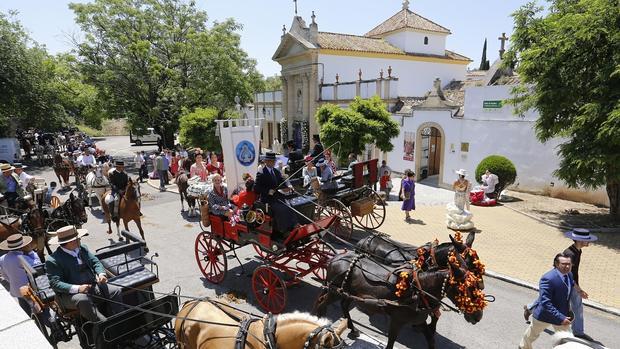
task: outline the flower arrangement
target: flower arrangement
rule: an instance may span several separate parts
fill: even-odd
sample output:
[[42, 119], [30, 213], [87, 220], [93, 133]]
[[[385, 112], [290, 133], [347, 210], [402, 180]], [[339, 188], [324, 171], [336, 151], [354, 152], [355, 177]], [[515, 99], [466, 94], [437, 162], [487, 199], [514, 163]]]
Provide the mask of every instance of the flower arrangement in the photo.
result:
[[423, 264], [424, 264], [426, 251], [424, 248], [421, 247], [417, 249], [417, 255], [418, 257], [413, 264], [419, 269], [421, 269]]
[[396, 284], [396, 288], [395, 295], [399, 298], [403, 296], [406, 291], [409, 287], [409, 283], [408, 280], [410, 276], [409, 272], [403, 271], [399, 273], [399, 275], [398, 280]]

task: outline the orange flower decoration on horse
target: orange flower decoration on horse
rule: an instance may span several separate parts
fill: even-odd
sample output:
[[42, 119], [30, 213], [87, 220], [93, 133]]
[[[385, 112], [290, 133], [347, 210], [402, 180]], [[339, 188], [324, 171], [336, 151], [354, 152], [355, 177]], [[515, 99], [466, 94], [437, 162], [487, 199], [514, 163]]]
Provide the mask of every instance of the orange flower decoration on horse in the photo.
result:
[[409, 288], [409, 284], [408, 280], [410, 276], [408, 272], [402, 271], [404, 272], [400, 272], [397, 283], [395, 284], [396, 288], [395, 295], [399, 298], [403, 296], [407, 289]]

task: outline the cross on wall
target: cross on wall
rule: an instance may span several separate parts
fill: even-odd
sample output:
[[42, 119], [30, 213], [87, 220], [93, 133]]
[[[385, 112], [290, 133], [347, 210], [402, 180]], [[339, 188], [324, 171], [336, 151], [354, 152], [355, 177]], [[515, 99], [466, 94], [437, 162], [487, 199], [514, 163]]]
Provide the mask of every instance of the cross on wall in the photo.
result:
[[500, 55], [500, 59], [503, 58], [503, 55], [505, 51], [505, 42], [509, 40], [509, 37], [506, 36], [506, 33], [502, 33], [501, 37], [500, 37], [497, 39], [501, 41], [501, 46], [499, 51]]

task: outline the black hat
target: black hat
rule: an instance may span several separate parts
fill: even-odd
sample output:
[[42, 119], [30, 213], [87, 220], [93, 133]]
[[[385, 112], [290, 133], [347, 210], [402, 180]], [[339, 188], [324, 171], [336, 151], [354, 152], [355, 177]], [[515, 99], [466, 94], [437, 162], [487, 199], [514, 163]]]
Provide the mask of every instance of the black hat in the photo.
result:
[[16, 169], [24, 169], [28, 167], [26, 166], [25, 166], [21, 163], [16, 162], [16, 163], [13, 164], [13, 167]]
[[288, 140], [286, 143], [287, 146], [295, 147], [295, 141], [293, 140]]
[[267, 152], [264, 157], [263, 159], [266, 160], [274, 160], [275, 162], [276, 158], [276, 153], [274, 152]]
[[319, 134], [314, 134], [312, 137], [313, 140], [317, 142], [320, 142], [320, 138]]
[[122, 166], [126, 165], [124, 163], [124, 161], [120, 160], [116, 160], [115, 162], [115, 166]]

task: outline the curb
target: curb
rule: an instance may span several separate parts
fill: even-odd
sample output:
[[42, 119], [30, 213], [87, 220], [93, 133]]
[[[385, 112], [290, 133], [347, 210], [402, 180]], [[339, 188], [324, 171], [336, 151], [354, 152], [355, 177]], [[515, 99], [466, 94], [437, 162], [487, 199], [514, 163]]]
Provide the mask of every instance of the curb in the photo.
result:
[[[528, 282], [515, 278], [488, 270], [486, 270], [485, 275], [488, 275], [490, 277], [519, 286], [523, 287], [537, 291], [539, 290], [538, 286], [532, 284]], [[600, 303], [589, 300], [583, 300], [583, 304], [590, 307], [603, 312], [620, 317], [620, 309], [604, 305]]]
[[[509, 205], [503, 204], [502, 206], [507, 208], [513, 211], [535, 220], [539, 222], [558, 229], [565, 230], [570, 230], [574, 228], [569, 226], [555, 224], [535, 216], [514, 208]], [[590, 229], [591, 231], [605, 233], [620, 233], [620, 228], [607, 228], [602, 227], [598, 228], [594, 228]]]
[[[147, 184], [151, 187], [159, 191], [159, 180], [147, 179], [146, 184]], [[166, 191], [164, 192], [169, 192], [178, 194], [179, 193], [177, 188], [176, 185], [172, 184], [166, 186]], [[155, 182], [156, 184], [151, 183], [151, 181]]]

